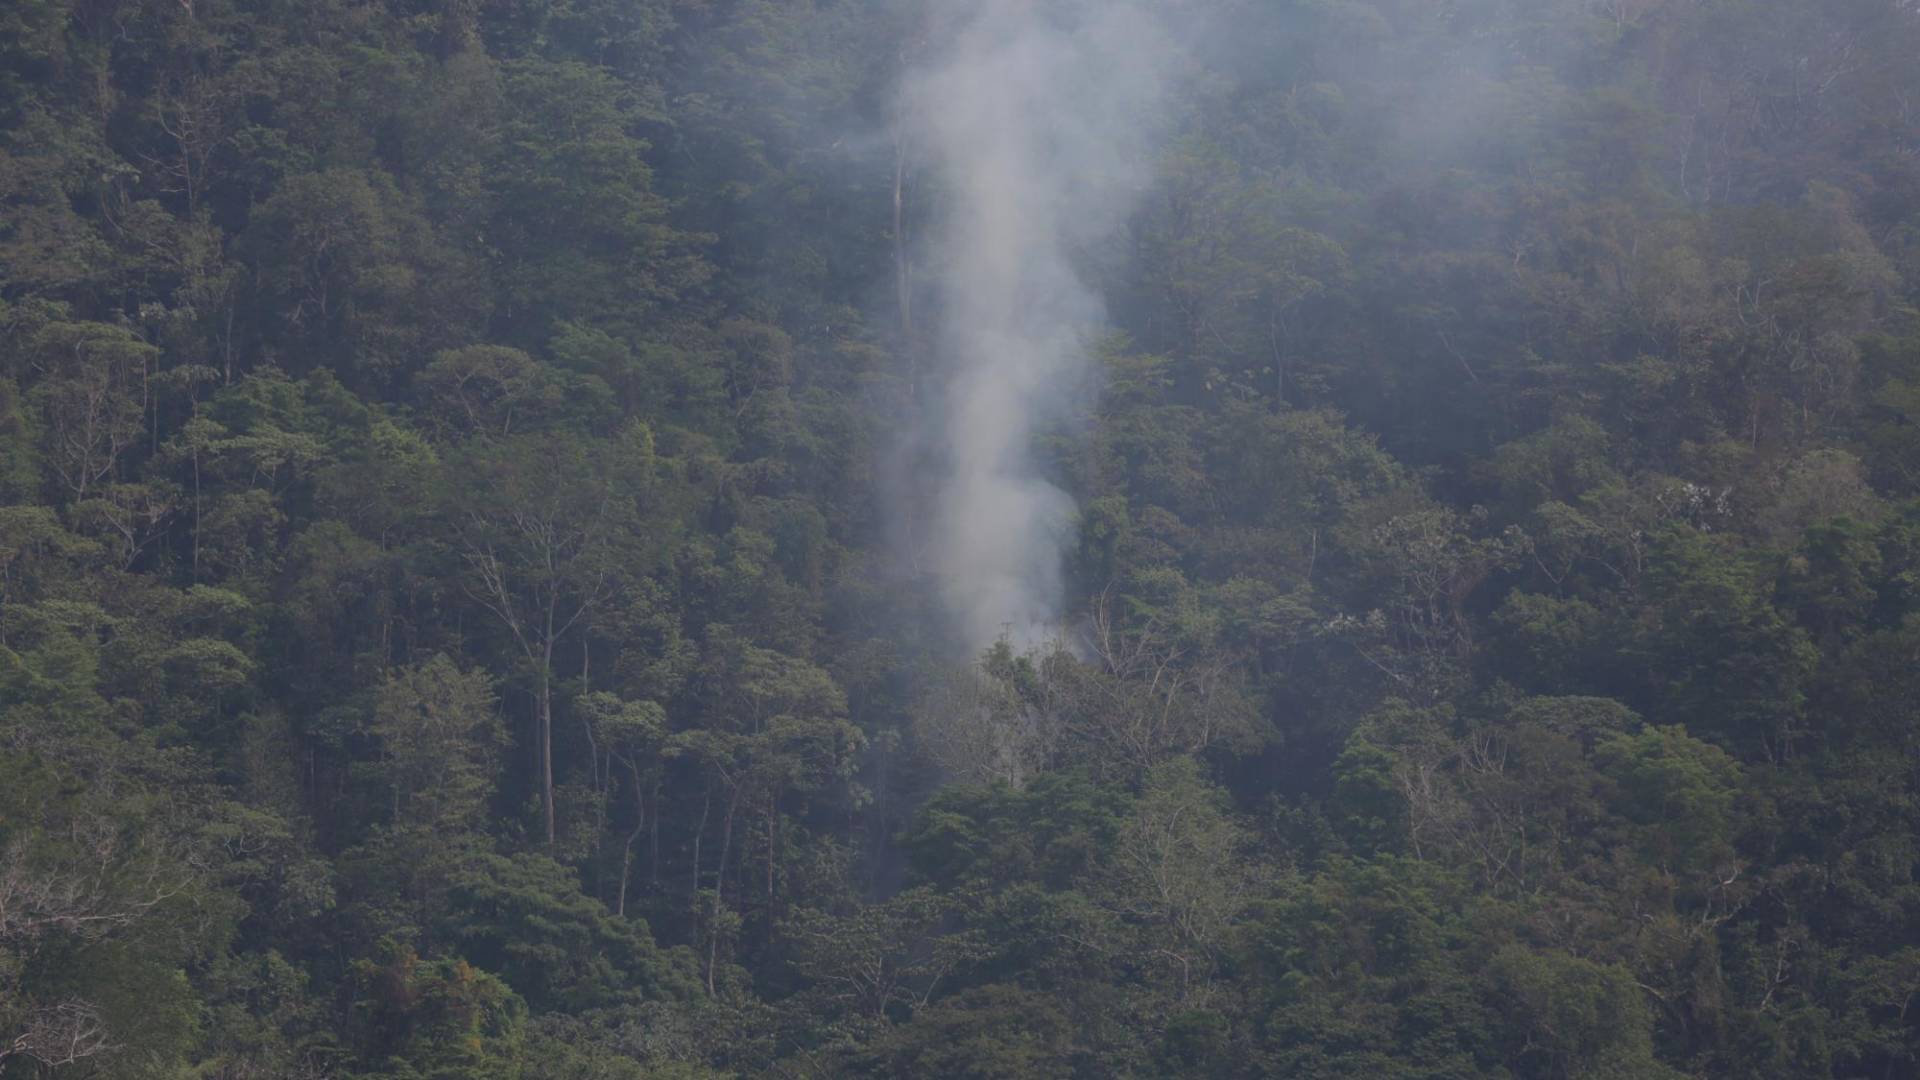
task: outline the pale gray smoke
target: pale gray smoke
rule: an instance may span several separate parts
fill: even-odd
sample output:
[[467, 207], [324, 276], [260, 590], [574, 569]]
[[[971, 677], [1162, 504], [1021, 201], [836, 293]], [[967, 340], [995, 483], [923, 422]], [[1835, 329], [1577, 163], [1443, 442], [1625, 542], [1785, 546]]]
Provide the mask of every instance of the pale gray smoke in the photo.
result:
[[1104, 316], [1102, 304], [1075, 268], [1077, 258], [1120, 227], [1143, 181], [1168, 50], [1162, 28], [1135, 4], [1097, 0], [972, 0], [934, 44], [934, 60], [906, 81], [903, 118], [942, 193], [930, 264], [939, 278], [938, 343], [951, 373], [945, 396], [946, 470], [932, 547], [947, 607], [967, 645], [978, 648], [1006, 635], [1024, 647], [1049, 636], [1061, 611], [1062, 553], [1074, 512], [1071, 497], [1037, 474], [1031, 452], [1035, 429], [1082, 380], [1089, 344]]

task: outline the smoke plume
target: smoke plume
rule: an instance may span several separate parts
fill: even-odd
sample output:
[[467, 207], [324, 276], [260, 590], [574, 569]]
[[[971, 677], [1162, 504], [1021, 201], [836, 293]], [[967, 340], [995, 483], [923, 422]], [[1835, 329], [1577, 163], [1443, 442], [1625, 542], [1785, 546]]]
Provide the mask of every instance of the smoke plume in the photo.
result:
[[1138, 6], [1099, 0], [973, 0], [939, 36], [933, 59], [906, 80], [902, 116], [940, 191], [933, 242], [926, 256], [937, 277], [937, 345], [948, 374], [944, 398], [944, 470], [932, 550], [947, 610], [964, 644], [977, 649], [1005, 635], [1023, 647], [1047, 638], [1061, 613], [1063, 549], [1072, 527], [1073, 501], [1038, 472], [1032, 446], [1038, 426], [1061, 413], [1085, 374], [1089, 346], [1104, 317], [1102, 304], [1079, 270], [1089, 250], [1118, 231], [1143, 181], [1168, 49], [1163, 29]]

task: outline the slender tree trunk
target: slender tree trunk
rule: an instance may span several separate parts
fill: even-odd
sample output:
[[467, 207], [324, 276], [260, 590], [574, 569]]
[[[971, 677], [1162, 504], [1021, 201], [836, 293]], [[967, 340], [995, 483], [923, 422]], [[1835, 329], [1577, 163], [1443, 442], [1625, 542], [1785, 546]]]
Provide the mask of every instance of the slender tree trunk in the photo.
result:
[[736, 788], [734, 794], [730, 797], [723, 823], [723, 831], [722, 842], [716, 874], [715, 905], [717, 910], [719, 898], [724, 888], [725, 869], [730, 856], [732, 831], [740, 798], [740, 789]]
[[892, 196], [892, 216], [897, 306], [903, 340], [906, 344], [910, 366], [917, 385], [917, 363], [912, 341], [914, 331], [911, 298], [911, 265], [905, 228], [904, 201], [904, 187], [906, 176], [906, 151], [904, 137], [896, 133], [894, 146], [895, 154]]
[[232, 381], [234, 355], [233, 340], [234, 309], [230, 300], [225, 313], [225, 331], [222, 342], [223, 366], [222, 385], [230, 385]]
[[[900, 344], [907, 367], [908, 419], [913, 431], [922, 428], [921, 376], [912, 302], [912, 262], [905, 215], [905, 185], [909, 174], [905, 129], [896, 128], [894, 135], [894, 168], [892, 190], [892, 223], [896, 300], [900, 331]], [[902, 501], [901, 527], [910, 564], [918, 573], [920, 555], [918, 505], [915, 499], [909, 498]], [[914, 440], [910, 461], [919, 456], [918, 441]]]
[[[592, 784], [596, 797], [594, 804], [595, 821], [594, 840], [596, 851], [611, 823], [608, 803], [612, 784], [613, 753], [610, 749], [605, 758], [605, 770], [601, 768], [602, 758], [593, 734], [592, 724], [583, 713], [579, 719], [589, 748], [589, 762]], [[594, 895], [603, 896], [605, 871], [604, 860], [596, 857], [593, 861], [594, 871]], [[625, 881], [623, 868], [622, 885], [623, 892]]]
[[1284, 411], [1286, 387], [1286, 355], [1281, 336], [1279, 315], [1276, 304], [1269, 309], [1269, 343], [1275, 369], [1275, 412]]
[[548, 846], [553, 846], [556, 838], [556, 824], [552, 756], [552, 724], [551, 667], [543, 661], [538, 677], [537, 734], [538, 752], [545, 837]]
[[648, 815], [649, 827], [649, 884], [651, 893], [657, 894], [660, 886], [659, 879], [660, 856], [659, 845], [659, 797], [661, 781], [657, 774], [651, 786], [650, 797], [652, 812]]
[[556, 644], [556, 609], [558, 594], [557, 590], [548, 595], [545, 607], [539, 675], [539, 734], [541, 766], [542, 804], [547, 846], [552, 847], [556, 837], [556, 817], [554, 793], [552, 740], [553, 725], [551, 688]]
[[765, 874], [766, 902], [763, 933], [763, 942], [766, 953], [770, 955], [774, 946], [775, 930], [778, 923], [775, 896], [775, 875], [777, 842], [778, 802], [777, 796], [769, 793], [766, 826], [767, 849], [765, 863]]
[[625, 842], [616, 911], [617, 915], [624, 916], [633, 859], [634, 846], [648, 822], [645, 804], [645, 796], [640, 774], [635, 762], [630, 759], [627, 763], [631, 779], [636, 821]]
[[708, 821], [711, 803], [711, 782], [709, 781], [703, 793], [702, 811], [693, 844], [692, 861], [692, 877], [691, 892], [697, 896], [701, 877], [702, 861], [701, 856], [705, 830]]
[[715, 974], [719, 933], [719, 917], [721, 912], [725, 873], [730, 854], [732, 830], [740, 800], [741, 788], [736, 786], [729, 800], [723, 823], [723, 836], [716, 874], [716, 882], [709, 908], [709, 949], [707, 967], [707, 985], [710, 996], [715, 993]]
[[193, 495], [193, 524], [191, 546], [191, 571], [190, 580], [197, 582], [200, 557], [201, 510], [201, 487], [199, 449], [196, 444], [192, 455]]

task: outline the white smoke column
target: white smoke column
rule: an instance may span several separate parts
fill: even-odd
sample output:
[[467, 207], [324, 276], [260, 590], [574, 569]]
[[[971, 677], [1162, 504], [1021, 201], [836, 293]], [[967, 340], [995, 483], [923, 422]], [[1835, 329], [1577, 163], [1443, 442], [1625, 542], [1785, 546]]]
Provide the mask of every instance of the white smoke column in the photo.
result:
[[1076, 258], [1120, 228], [1148, 170], [1148, 146], [1168, 53], [1164, 31], [1137, 6], [1099, 0], [972, 0], [940, 41], [932, 64], [906, 81], [903, 116], [942, 193], [930, 263], [939, 279], [938, 343], [948, 369], [945, 476], [932, 551], [955, 629], [972, 649], [1006, 636], [1022, 647], [1049, 637], [1061, 611], [1063, 552], [1075, 509], [1069, 496], [1036, 473], [1031, 451], [1037, 424], [1059, 411], [1086, 371], [1088, 347], [1104, 316], [1103, 306], [1076, 271]]

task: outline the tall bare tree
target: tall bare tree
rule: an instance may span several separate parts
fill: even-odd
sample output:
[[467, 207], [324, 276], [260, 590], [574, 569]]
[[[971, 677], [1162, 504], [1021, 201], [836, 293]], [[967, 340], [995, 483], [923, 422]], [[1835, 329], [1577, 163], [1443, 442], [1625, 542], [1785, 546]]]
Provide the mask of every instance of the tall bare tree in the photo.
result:
[[648, 490], [652, 449], [647, 433], [638, 429], [623, 440], [595, 443], [568, 436], [538, 435], [479, 442], [450, 462], [449, 490], [458, 492], [447, 514], [466, 570], [462, 583], [469, 597], [497, 620], [526, 664], [533, 681], [535, 765], [546, 841], [556, 837], [552, 743], [555, 655], [561, 642], [584, 628], [589, 616], [615, 594], [621, 579], [621, 548], [639, 532], [639, 507]]

